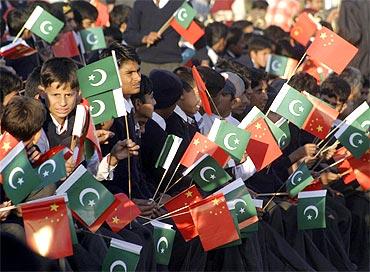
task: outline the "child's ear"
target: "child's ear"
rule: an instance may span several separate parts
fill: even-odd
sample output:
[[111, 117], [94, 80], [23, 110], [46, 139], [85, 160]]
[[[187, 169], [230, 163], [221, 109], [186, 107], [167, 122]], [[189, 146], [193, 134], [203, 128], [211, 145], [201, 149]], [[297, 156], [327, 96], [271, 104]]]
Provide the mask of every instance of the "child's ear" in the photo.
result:
[[45, 99], [46, 95], [45, 89], [42, 85], [38, 85], [38, 89], [41, 90], [39, 92], [39, 96], [44, 99]]
[[142, 106], [143, 104], [143, 102], [139, 99], [135, 99], [134, 101], [134, 105], [135, 109], [136, 109]]

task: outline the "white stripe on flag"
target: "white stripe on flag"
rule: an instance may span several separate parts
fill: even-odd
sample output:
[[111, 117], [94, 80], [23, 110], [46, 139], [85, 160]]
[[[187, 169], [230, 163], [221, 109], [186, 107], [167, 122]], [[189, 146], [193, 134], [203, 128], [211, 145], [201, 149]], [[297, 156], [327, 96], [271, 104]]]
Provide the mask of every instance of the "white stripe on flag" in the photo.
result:
[[20, 142], [3, 158], [0, 162], [0, 172], [2, 172], [11, 162], [25, 147], [23, 143], [24, 142]]
[[175, 136], [174, 137], [173, 142], [169, 152], [164, 163], [162, 167], [163, 169], [168, 170], [176, 154], [181, 143], [183, 139], [179, 137]]
[[122, 89], [120, 88], [113, 90], [113, 94], [114, 100], [117, 116], [117, 117], [126, 116], [127, 114], [125, 103], [125, 100], [123, 96]]
[[262, 208], [263, 206], [263, 200], [259, 199], [252, 199], [252, 201], [253, 201], [256, 208]]
[[151, 220], [151, 225], [155, 226], [153, 227], [158, 227], [164, 229], [172, 229], [173, 225], [168, 224], [164, 223], [161, 222], [157, 220], [153, 220], [152, 222]]
[[336, 139], [340, 139], [339, 138], [348, 128], [351, 124], [346, 120], [345, 119], [343, 124], [342, 122], [341, 125], [337, 132], [334, 135]]
[[33, 26], [37, 20], [43, 12], [45, 10], [42, 7], [38, 6], [37, 6], [36, 7], [27, 20], [24, 26], [26, 29], [30, 30]]
[[207, 157], [210, 155], [206, 154], [203, 154], [205, 155], [201, 155], [203, 156], [201, 157], [192, 165], [181, 174], [184, 176], [185, 176], [189, 174], [195, 167]]
[[22, 203], [19, 205], [32, 204], [42, 202], [53, 200], [58, 200], [62, 198], [64, 198], [64, 201], [67, 202], [68, 202], [68, 198], [67, 194], [59, 194], [61, 195], [56, 195], [42, 198], [27, 202], [23, 203]]
[[86, 111], [84, 106], [79, 104], [78, 106], [77, 104], [76, 110], [74, 126], [73, 128], [72, 135], [79, 137], [81, 137], [83, 132], [84, 124], [85, 126], [86, 116]]
[[265, 71], [269, 73], [270, 72], [270, 68], [271, 64], [272, 54], [269, 54], [267, 60]]
[[220, 127], [221, 123], [221, 120], [219, 119], [215, 119], [213, 123], [209, 133], [208, 135], [208, 139], [214, 142], [216, 138], [216, 136]]
[[114, 50], [111, 51], [115, 67], [117, 75], [119, 80], [120, 86], [122, 86], [122, 83], [119, 71], [119, 68], [117, 62], [116, 54]]
[[246, 115], [238, 126], [239, 128], [244, 129], [251, 123], [252, 123], [259, 113], [262, 113], [255, 105], [247, 115]]
[[369, 109], [369, 106], [365, 100], [363, 103], [347, 116], [345, 119], [350, 124], [352, 124], [355, 120]]
[[83, 175], [87, 172], [86, 168], [82, 165], [79, 165], [77, 169], [63, 182], [61, 186], [59, 186], [56, 190], [56, 194], [59, 195], [66, 193], [67, 190]]
[[291, 87], [287, 84], [285, 83], [281, 89], [280, 90], [276, 97], [271, 105], [269, 110], [275, 112], [276, 112]]
[[245, 185], [242, 179], [240, 178], [237, 179], [214, 193], [213, 195], [215, 195], [219, 193], [223, 193], [225, 195]]
[[142, 247], [142, 246], [124, 241], [113, 238], [111, 240], [110, 246], [113, 247], [130, 252], [135, 254], [140, 255], [140, 254]]
[[315, 191], [308, 191], [300, 192], [299, 191], [298, 198], [304, 198], [321, 197], [326, 196], [327, 190], [317, 190]]

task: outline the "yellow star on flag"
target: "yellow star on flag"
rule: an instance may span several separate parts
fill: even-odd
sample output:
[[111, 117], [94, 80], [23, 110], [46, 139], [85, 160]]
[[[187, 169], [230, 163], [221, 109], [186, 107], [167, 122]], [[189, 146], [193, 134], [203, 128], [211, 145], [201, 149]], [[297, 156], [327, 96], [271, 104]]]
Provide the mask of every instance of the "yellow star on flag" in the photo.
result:
[[199, 139], [195, 139], [193, 143], [193, 144], [197, 146], [200, 142]]
[[11, 147], [10, 142], [4, 142], [2, 148], [3, 150], [4, 148], [5, 152], [9, 152], [8, 151]]
[[318, 132], [322, 132], [323, 131], [323, 127], [320, 125], [319, 124], [316, 128], [316, 129]]
[[185, 193], [187, 198], [192, 197], [192, 193], [193, 194], [190, 190]]
[[323, 39], [323, 40], [327, 38], [327, 34], [324, 32], [323, 31], [320, 35], [320, 38]]
[[214, 206], [218, 206], [218, 205], [220, 201], [218, 198], [216, 198], [212, 201], [214, 205]]
[[261, 129], [262, 128], [260, 123], [257, 122], [255, 126], [257, 130], [258, 129]]
[[57, 211], [59, 207], [59, 205], [58, 205], [54, 203], [55, 204], [50, 205], [50, 211]]
[[114, 217], [112, 217], [112, 223], [117, 224], [119, 223], [120, 219], [116, 216]]

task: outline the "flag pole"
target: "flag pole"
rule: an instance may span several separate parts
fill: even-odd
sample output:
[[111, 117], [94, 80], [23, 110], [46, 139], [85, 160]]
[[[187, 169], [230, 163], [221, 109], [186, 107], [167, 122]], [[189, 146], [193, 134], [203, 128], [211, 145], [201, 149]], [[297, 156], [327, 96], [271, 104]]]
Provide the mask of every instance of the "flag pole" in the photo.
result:
[[[132, 200], [132, 190], [131, 173], [131, 159], [130, 152], [128, 152], [127, 162], [128, 168], [128, 187], [129, 199]], [[125, 121], [125, 126], [127, 138], [128, 141], [130, 139], [130, 135], [128, 125], [128, 120], [127, 113], [124, 117]], [[129, 213], [131, 218], [132, 209], [131, 208], [133, 207], [130, 207]], [[130, 230], [131, 228], [131, 221], [130, 223]]]
[[208, 91], [207, 87], [205, 90], [208, 96], [209, 97], [212, 104], [215, 109], [216, 112], [219, 117], [220, 115], [221, 119], [222, 117], [219, 112], [210, 94]]
[[19, 32], [17, 34], [15, 38], [12, 42], [13, 45], [20, 37], [25, 29], [25, 25], [23, 25], [23, 26]]
[[[170, 25], [171, 22], [175, 16], [175, 15], [177, 11], [177, 9], [170, 17], [161, 27], [157, 32], [159, 35], [160, 36], [165, 32]], [[148, 48], [152, 45], [148, 44], [145, 46]]]
[[303, 62], [307, 54], [307, 52], [306, 50], [304, 54], [301, 58], [293, 71], [290, 75], [287, 82], [285, 83], [288, 84], [293, 75], [296, 73], [299, 67]]
[[352, 171], [352, 169], [348, 169], [348, 170], [344, 172], [339, 174], [341, 178], [342, 177], [346, 175], [351, 173]]
[[184, 206], [171, 212], [165, 214], [158, 217], [147, 222], [141, 225], [146, 225], [152, 222], [153, 221], [161, 219], [165, 217], [167, 217], [171, 215], [175, 214], [180, 211], [185, 209], [189, 208], [189, 205], [185, 205], [187, 206]]
[[[174, 177], [180, 165], [180, 163], [178, 163], [173, 173], [166, 186], [163, 192], [163, 193], [159, 199], [158, 203], [160, 203], [161, 199], [162, 201], [163, 195], [164, 194], [169, 190], [168, 186], [169, 188], [169, 185]], [[153, 198], [154, 200], [154, 197]]]
[[[319, 146], [330, 136], [340, 128], [345, 122], [345, 120], [342, 120], [344, 121], [340, 121], [342, 122], [338, 124], [338, 126], [333, 129], [329, 132], [330, 133], [326, 135], [324, 139], [320, 141], [317, 145]], [[334, 137], [329, 137], [331, 138], [327, 141], [329, 141]]]
[[152, 198], [153, 202], [157, 194], [164, 179], [169, 169], [168, 167], [164, 172], [159, 183], [153, 196]]
[[337, 161], [326, 167], [318, 172], [316, 173], [319, 174], [320, 174], [324, 172], [334, 166], [339, 164], [343, 162], [348, 158], [351, 156], [347, 156]]

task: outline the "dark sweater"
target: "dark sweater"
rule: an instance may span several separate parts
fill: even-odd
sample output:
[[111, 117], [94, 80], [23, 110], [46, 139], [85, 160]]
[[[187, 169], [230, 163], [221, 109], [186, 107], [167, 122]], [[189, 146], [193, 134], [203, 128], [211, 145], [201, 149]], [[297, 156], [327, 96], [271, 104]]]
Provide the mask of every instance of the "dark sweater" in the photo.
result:
[[137, 0], [135, 3], [128, 22], [128, 27], [123, 36], [124, 40], [131, 46], [138, 47], [137, 51], [142, 61], [152, 63], [156, 63], [160, 64], [165, 63], [181, 63], [181, 51], [178, 45], [180, 36], [171, 26], [162, 34], [162, 38], [153, 45], [148, 48], [141, 42], [143, 37], [151, 32], [157, 32], [161, 27], [181, 5], [183, 1], [181, 0], [170, 0], [161, 10], [156, 6], [152, 0]]

